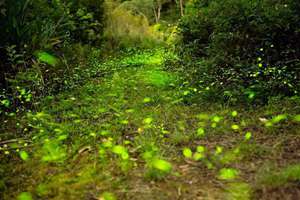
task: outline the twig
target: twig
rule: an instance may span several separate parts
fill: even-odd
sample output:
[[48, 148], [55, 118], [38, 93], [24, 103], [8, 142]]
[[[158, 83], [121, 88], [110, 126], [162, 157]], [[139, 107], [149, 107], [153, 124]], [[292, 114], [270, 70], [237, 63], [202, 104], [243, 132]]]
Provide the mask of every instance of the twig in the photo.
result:
[[12, 139], [4, 141], [0, 141], [0, 145], [12, 143], [17, 142], [21, 140], [26, 142], [31, 143], [31, 141], [25, 139], [19, 138], [15, 138], [17, 139]]

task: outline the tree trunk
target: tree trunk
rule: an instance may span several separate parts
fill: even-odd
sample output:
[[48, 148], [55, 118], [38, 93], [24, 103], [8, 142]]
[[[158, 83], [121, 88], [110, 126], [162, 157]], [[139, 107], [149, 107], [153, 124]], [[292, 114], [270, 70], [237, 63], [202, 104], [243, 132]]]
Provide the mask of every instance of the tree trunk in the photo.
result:
[[180, 11], [182, 17], [184, 15], [184, 11], [183, 0], [180, 0]]
[[157, 13], [155, 8], [154, 6], [153, 10], [155, 18], [155, 22], [158, 23], [158, 18]]
[[159, 2], [157, 6], [154, 6], [153, 10], [155, 18], [155, 22], [158, 23], [160, 21], [161, 13], [162, 6]]
[[160, 3], [157, 10], [157, 17], [158, 21], [157, 22], [161, 21], [160, 20], [161, 14], [161, 10], [162, 6]]

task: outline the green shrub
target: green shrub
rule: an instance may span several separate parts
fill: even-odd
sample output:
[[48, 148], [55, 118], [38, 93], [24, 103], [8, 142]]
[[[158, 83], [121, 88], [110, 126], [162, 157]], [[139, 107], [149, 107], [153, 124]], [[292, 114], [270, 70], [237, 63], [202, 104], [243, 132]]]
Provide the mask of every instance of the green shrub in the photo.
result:
[[[18, 91], [14, 88], [21, 88], [32, 93], [34, 97], [44, 96], [65, 89], [70, 89], [87, 77], [91, 76], [92, 72], [87, 69], [92, 50], [94, 46], [98, 46], [102, 43], [103, 23], [103, 0], [81, 0], [77, 1], [57, 0], [53, 1], [37, 0], [0, 0], [0, 22], [2, 30], [0, 34], [0, 88], [6, 90], [0, 97], [0, 101], [5, 100], [8, 96], [11, 102], [10, 106], [17, 106], [15, 95]], [[7, 105], [2, 109], [0, 105], [0, 110], [7, 110]], [[83, 78], [80, 74], [84, 74]]]
[[254, 0], [250, 1], [246, 0], [195, 0], [187, 5], [187, 13], [181, 20], [179, 24], [179, 31], [181, 36], [181, 40], [177, 45], [177, 50], [184, 64], [184, 71], [189, 72], [190, 77], [194, 84], [198, 85], [203, 89], [208, 87], [212, 88], [205, 94], [214, 95], [218, 98], [222, 97], [237, 100], [248, 100], [253, 101], [254, 99], [265, 100], [270, 96], [282, 95], [289, 96], [299, 93], [300, 53], [300, 23], [299, 25], [300, 15], [299, 11], [300, 7], [298, 1], [286, 0]]
[[65, 0], [61, 1], [27, 0], [14, 1], [1, 0], [4, 11], [1, 14], [0, 22], [3, 30], [0, 34], [1, 38], [1, 46], [5, 46], [10, 44], [17, 45], [18, 49], [23, 48], [23, 45], [28, 45], [30, 50], [43, 49], [49, 49], [62, 46], [64, 42], [68, 42], [95, 43], [96, 40], [100, 41], [103, 25], [103, 0], [83, 0], [70, 2]]

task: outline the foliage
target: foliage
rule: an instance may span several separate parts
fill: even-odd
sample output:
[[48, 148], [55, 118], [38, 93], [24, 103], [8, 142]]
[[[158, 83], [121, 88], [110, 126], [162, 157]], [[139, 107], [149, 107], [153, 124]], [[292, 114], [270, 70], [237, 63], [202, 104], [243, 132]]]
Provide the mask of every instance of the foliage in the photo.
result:
[[[1, 78], [0, 87], [5, 90], [0, 100], [10, 99], [11, 105], [20, 106], [15, 95], [18, 91], [14, 88], [20, 88], [25, 89], [38, 99], [41, 96], [58, 91], [67, 86], [76, 79], [78, 79], [78, 73], [83, 71], [82, 66], [75, 66], [78, 65], [87, 64], [87, 49], [91, 50], [93, 45], [101, 45], [103, 26], [103, 0], [73, 1], [62, 1], [26, 0], [14, 1], [2, 0], [0, 4], [2, 9], [0, 20], [1, 26], [3, 30], [0, 34], [1, 39], [0, 42], [0, 66]], [[90, 47], [82, 46], [89, 43]]]
[[117, 5], [119, 4], [107, 3], [106, 6], [106, 13], [107, 19], [104, 36], [108, 42], [108, 49], [124, 49], [128, 47], [133, 47], [150, 48], [162, 42], [162, 34], [151, 27], [149, 23], [148, 19], [144, 14], [140, 13], [134, 13], [133, 11], [129, 10], [124, 6], [127, 2], [122, 3], [124, 4]]
[[294, 164], [286, 166], [284, 168], [280, 169], [268, 169], [268, 171], [265, 170], [267, 169], [262, 170], [261, 178], [260, 176], [259, 178], [259, 183], [267, 186], [268, 187], [278, 187], [290, 183], [288, 182], [299, 181], [300, 179], [300, 165], [298, 164]]
[[295, 1], [281, 1], [257, 0], [253, 1], [239, 0], [226, 0], [226, 1], [214, 0], [208, 1], [196, 0], [190, 2], [187, 7], [187, 13], [181, 20], [179, 24], [179, 31], [182, 37], [181, 42], [177, 45], [177, 49], [180, 55], [185, 70], [189, 71], [190, 77], [193, 83], [203, 90], [208, 87], [211, 88], [206, 93], [211, 98], [235, 101], [252, 101], [256, 99], [266, 101], [269, 96], [286, 95], [291, 96], [299, 93], [299, 33], [300, 27], [298, 22], [300, 18], [299, 11], [299, 4]]
[[7, 1], [5, 0], [2, 6], [5, 8], [5, 12], [1, 19], [1, 24], [3, 24], [3, 32], [1, 32], [1, 46], [12, 44], [17, 45], [19, 49], [23, 47], [23, 45], [27, 45], [29, 49], [40, 49], [57, 47], [61, 43], [69, 41], [92, 42], [93, 40], [100, 39], [98, 34], [101, 34], [102, 27], [103, 1], [97, 1], [93, 0], [72, 2], [64, 1], [44, 1], [40, 0], [34, 1], [30, 0], [12, 1]]

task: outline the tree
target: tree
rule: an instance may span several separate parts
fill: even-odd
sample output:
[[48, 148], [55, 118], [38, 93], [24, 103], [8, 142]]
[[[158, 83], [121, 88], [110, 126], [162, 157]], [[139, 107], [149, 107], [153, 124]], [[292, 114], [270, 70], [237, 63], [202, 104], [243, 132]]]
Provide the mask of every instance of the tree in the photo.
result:
[[173, 0], [131, 0], [129, 1], [124, 1], [120, 6], [124, 7], [137, 13], [140, 14], [142, 13], [144, 15], [149, 19], [153, 19], [154, 17], [154, 22], [158, 24], [161, 18], [161, 14], [163, 6], [164, 5], [167, 3], [173, 2]]
[[180, 0], [179, 2], [180, 6], [180, 11], [182, 17], [184, 14], [184, 8], [183, 3], [184, 5], [184, 0]]

